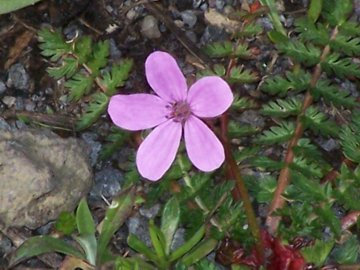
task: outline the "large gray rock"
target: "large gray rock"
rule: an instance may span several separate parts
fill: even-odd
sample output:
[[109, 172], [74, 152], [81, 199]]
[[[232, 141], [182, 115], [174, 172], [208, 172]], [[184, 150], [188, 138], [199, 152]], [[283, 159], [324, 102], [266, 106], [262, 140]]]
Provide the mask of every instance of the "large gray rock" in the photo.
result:
[[86, 152], [77, 139], [64, 139], [47, 130], [32, 130], [28, 129], [11, 131], [5, 130], [0, 130], [0, 221], [6, 226], [26, 226], [32, 229], [36, 228], [56, 218], [61, 211], [72, 211], [78, 203], [81, 197], [85, 196], [91, 187], [92, 183], [92, 175]]

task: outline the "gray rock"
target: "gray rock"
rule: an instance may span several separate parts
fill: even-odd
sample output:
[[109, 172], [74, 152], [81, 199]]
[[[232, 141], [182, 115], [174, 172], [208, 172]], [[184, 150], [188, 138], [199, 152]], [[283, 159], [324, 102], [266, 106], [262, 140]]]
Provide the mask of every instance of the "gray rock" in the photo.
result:
[[151, 246], [151, 240], [149, 235], [148, 226], [148, 219], [145, 218], [138, 214], [137, 215], [130, 217], [126, 222], [129, 232], [130, 233], [135, 235], [141, 240], [149, 247]]
[[173, 251], [180, 247], [181, 246], [185, 243], [185, 229], [183, 228], [178, 228], [175, 233], [172, 241], [170, 249]]
[[5, 83], [2, 81], [0, 81], [0, 95], [4, 94], [7, 89]]
[[95, 184], [92, 189], [90, 194], [94, 197], [99, 197], [104, 196], [109, 198], [119, 193], [121, 189], [121, 182], [125, 181], [124, 180], [124, 177], [122, 173], [118, 170], [111, 167], [107, 167], [96, 173], [95, 174]]
[[15, 97], [11, 96], [6, 96], [2, 98], [2, 102], [9, 108], [15, 105], [16, 99]]
[[102, 146], [97, 140], [98, 139], [98, 135], [95, 133], [90, 132], [86, 132], [82, 134], [81, 137], [89, 147], [90, 149], [90, 156], [89, 154], [91, 166], [94, 166], [97, 162], [100, 150], [101, 150]]
[[160, 38], [161, 36], [161, 34], [159, 30], [158, 23], [157, 19], [153, 16], [151, 15], [149, 15], [145, 16], [141, 23], [141, 32], [145, 38], [153, 39]]
[[187, 25], [189, 28], [193, 28], [197, 22], [197, 17], [195, 13], [191, 10], [186, 10], [182, 12], [181, 11], [181, 16], [182, 20], [186, 26]]
[[264, 117], [262, 117], [258, 111], [252, 110], [248, 110], [244, 112], [243, 112], [240, 117], [239, 119], [241, 122], [249, 124], [256, 127], [262, 128], [265, 126], [265, 122]]
[[156, 204], [149, 208], [147, 208], [144, 206], [139, 209], [140, 214], [145, 217], [149, 219], [152, 219], [156, 217], [160, 210], [160, 204]]
[[29, 87], [29, 76], [24, 67], [21, 63], [16, 63], [9, 68], [8, 78], [6, 83], [8, 87], [13, 87], [17, 89], [23, 90], [27, 90]]
[[0, 126], [1, 132], [0, 132], [1, 134], [2, 130], [5, 130], [10, 131], [11, 130], [11, 126], [2, 118], [0, 116]]
[[0, 132], [0, 220], [7, 226], [24, 226], [34, 229], [56, 218], [61, 211], [72, 211], [76, 206], [81, 198], [86, 195], [92, 184], [92, 176], [86, 153], [77, 139], [64, 139], [48, 130], [38, 130], [27, 129], [23, 130], [5, 131]]

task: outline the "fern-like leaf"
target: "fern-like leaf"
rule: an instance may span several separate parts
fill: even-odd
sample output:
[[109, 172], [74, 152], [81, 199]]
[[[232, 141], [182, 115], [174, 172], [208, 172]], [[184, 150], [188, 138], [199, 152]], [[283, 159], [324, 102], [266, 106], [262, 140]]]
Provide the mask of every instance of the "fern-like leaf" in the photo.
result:
[[105, 94], [101, 93], [96, 93], [91, 96], [91, 102], [86, 109], [86, 112], [82, 115], [77, 124], [76, 127], [77, 130], [81, 130], [85, 129], [89, 127], [98, 120], [98, 119], [101, 115], [106, 110], [109, 100], [109, 99]]
[[261, 112], [262, 114], [267, 115], [272, 117], [276, 117], [285, 118], [292, 115], [297, 115], [300, 113], [302, 105], [302, 101], [300, 99], [292, 97], [293, 98], [283, 99], [278, 99], [275, 101], [271, 101], [268, 103], [263, 105]]
[[320, 51], [318, 48], [311, 45], [306, 45], [303, 43], [297, 40], [291, 40], [291, 41], [279, 43], [277, 46], [280, 52], [284, 52], [283, 53], [306, 66], [312, 66], [316, 64], [320, 61]]
[[316, 134], [319, 133], [323, 135], [330, 135], [336, 137], [338, 134], [339, 128], [338, 130], [338, 125], [334, 122], [328, 119], [327, 115], [326, 115], [315, 108], [313, 107], [309, 107], [302, 118], [302, 122], [303, 122], [305, 128], [309, 128], [315, 132]]
[[55, 61], [59, 60], [62, 56], [70, 52], [71, 52], [71, 44], [65, 42], [65, 41], [60, 31], [56, 30], [52, 30], [47, 28], [43, 28], [38, 32], [40, 44], [39, 46], [41, 50], [41, 54], [45, 56], [46, 57], [50, 57], [50, 60], [55, 62]]
[[235, 34], [237, 38], [238, 37], [251, 37], [260, 34], [263, 30], [261, 25], [257, 23], [253, 22], [248, 24], [247, 24], [243, 27], [242, 31], [240, 31]]
[[321, 169], [316, 162], [312, 161], [309, 160], [303, 157], [296, 156], [293, 161], [294, 162], [290, 164], [290, 168], [301, 173], [305, 176], [310, 178], [314, 177], [321, 178], [323, 175]]
[[88, 62], [86, 64], [90, 69], [92, 71], [92, 75], [97, 77], [101, 68], [105, 67], [108, 61], [109, 51], [110, 46], [108, 41], [102, 41], [104, 42], [99, 42], [94, 45], [92, 49], [93, 49], [92, 55]]
[[339, 54], [335, 53], [334, 53], [330, 55], [329, 55], [325, 61], [321, 63], [322, 68], [330, 75], [334, 73], [341, 78], [344, 78], [354, 76], [360, 78], [360, 67], [352, 62], [351, 58], [341, 58]]
[[239, 43], [235, 48], [233, 52], [233, 55], [240, 58], [247, 59], [252, 57], [252, 54], [248, 47], [248, 45], [244, 43]]
[[342, 146], [344, 154], [347, 158], [354, 162], [360, 163], [360, 116], [359, 111], [355, 111], [353, 115], [352, 121], [350, 125], [343, 127], [340, 133], [340, 142]]
[[301, 71], [299, 72], [287, 72], [285, 79], [282, 75], [278, 75], [269, 78], [265, 80], [261, 87], [262, 91], [266, 92], [272, 95], [286, 96], [289, 90], [293, 90], [295, 92], [301, 92], [307, 90], [309, 87], [311, 78], [310, 74]]
[[61, 66], [59, 67], [51, 67], [47, 69], [48, 74], [52, 77], [56, 79], [59, 79], [63, 77], [69, 78], [73, 76], [76, 72], [78, 68], [78, 63], [77, 59], [69, 57], [67, 57], [63, 59], [63, 62]]
[[257, 106], [255, 102], [253, 100], [246, 97], [240, 97], [237, 95], [235, 95], [234, 100], [231, 106], [232, 109], [237, 110], [243, 110], [256, 108]]
[[79, 61], [80, 64], [83, 64], [87, 62], [91, 55], [93, 47], [92, 38], [91, 40], [90, 36], [82, 36], [75, 40], [74, 53], [77, 57]]
[[347, 91], [340, 89], [334, 85], [329, 81], [324, 79], [320, 80], [319, 80], [316, 86], [312, 91], [313, 97], [316, 99], [320, 99], [318, 98], [323, 97], [326, 102], [330, 102], [336, 105], [348, 107], [350, 108], [358, 105], [358, 104], [354, 97], [351, 96]]
[[204, 50], [206, 54], [213, 58], [220, 58], [224, 57], [229, 56], [232, 54], [233, 50], [233, 46], [231, 42], [226, 41], [224, 42], [216, 42], [209, 44], [204, 47]]
[[264, 156], [257, 156], [257, 157], [250, 159], [250, 164], [255, 167], [261, 168], [272, 171], [280, 170], [284, 167], [284, 163], [281, 161], [276, 161], [268, 157]]
[[355, 22], [347, 21], [348, 22], [344, 22], [339, 28], [340, 34], [344, 35], [345, 36], [351, 36], [356, 37], [360, 36], [360, 26], [359, 24]]
[[323, 24], [319, 23], [316, 25], [308, 18], [302, 18], [300, 19], [295, 21], [296, 31], [300, 33], [299, 36], [302, 40], [306, 41], [311, 42], [316, 45], [326, 45], [329, 41], [329, 35], [328, 31]]
[[89, 93], [93, 84], [93, 78], [79, 72], [79, 73], [76, 74], [69, 80], [64, 84], [69, 90], [70, 91], [69, 100], [73, 101], [77, 101], [85, 95]]
[[124, 59], [121, 63], [113, 65], [111, 69], [111, 72], [106, 71], [103, 75], [103, 79], [100, 83], [105, 86], [107, 95], [110, 96], [114, 95], [117, 89], [115, 88], [124, 86], [126, 81], [128, 78], [130, 74], [130, 72], [133, 66], [133, 60], [129, 59]]
[[231, 69], [229, 78], [229, 82], [232, 83], [252, 83], [258, 81], [258, 79], [259, 79], [257, 74], [249, 70], [245, 69], [242, 67], [235, 67]]
[[333, 50], [338, 52], [342, 52], [349, 56], [358, 55], [360, 54], [360, 38], [356, 37], [355, 38], [343, 35], [337, 35], [335, 39], [330, 42], [330, 46]]
[[277, 144], [287, 142], [292, 137], [294, 133], [295, 127], [294, 123], [290, 122], [283, 122], [278, 125], [279, 126], [274, 126], [270, 128], [271, 129], [265, 131], [259, 136], [255, 139], [255, 142], [261, 144]]

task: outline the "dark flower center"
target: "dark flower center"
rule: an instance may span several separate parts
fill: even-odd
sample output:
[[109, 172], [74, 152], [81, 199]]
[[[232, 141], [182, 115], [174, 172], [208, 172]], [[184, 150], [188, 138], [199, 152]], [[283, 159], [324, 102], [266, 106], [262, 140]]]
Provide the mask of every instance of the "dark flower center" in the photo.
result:
[[191, 113], [191, 110], [189, 104], [185, 101], [179, 101], [169, 106], [170, 112], [168, 118], [172, 119], [176, 122], [180, 122], [183, 123], [187, 120]]

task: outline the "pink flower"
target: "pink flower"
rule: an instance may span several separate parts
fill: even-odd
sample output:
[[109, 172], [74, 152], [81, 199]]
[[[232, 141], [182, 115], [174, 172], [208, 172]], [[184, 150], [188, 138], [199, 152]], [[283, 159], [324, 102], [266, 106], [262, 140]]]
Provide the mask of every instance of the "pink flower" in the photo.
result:
[[207, 172], [219, 168], [224, 160], [224, 150], [222, 144], [211, 130], [198, 118], [211, 118], [220, 115], [228, 109], [234, 99], [229, 85], [221, 77], [211, 76], [202, 78], [192, 85], [188, 91], [186, 80], [175, 60], [172, 56], [165, 52], [157, 51], [148, 56], [145, 65], [146, 77], [149, 84], [157, 95], [145, 94], [116, 95], [111, 98], [108, 109], [108, 113], [115, 124], [124, 129], [136, 131], [156, 127], [145, 139], [141, 144], [138, 150], [136, 160], [137, 167], [141, 175], [149, 180], [156, 181], [160, 179], [170, 167], [174, 160], [181, 141], [182, 133], [184, 133], [185, 145], [188, 156], [191, 161], [199, 170]]

